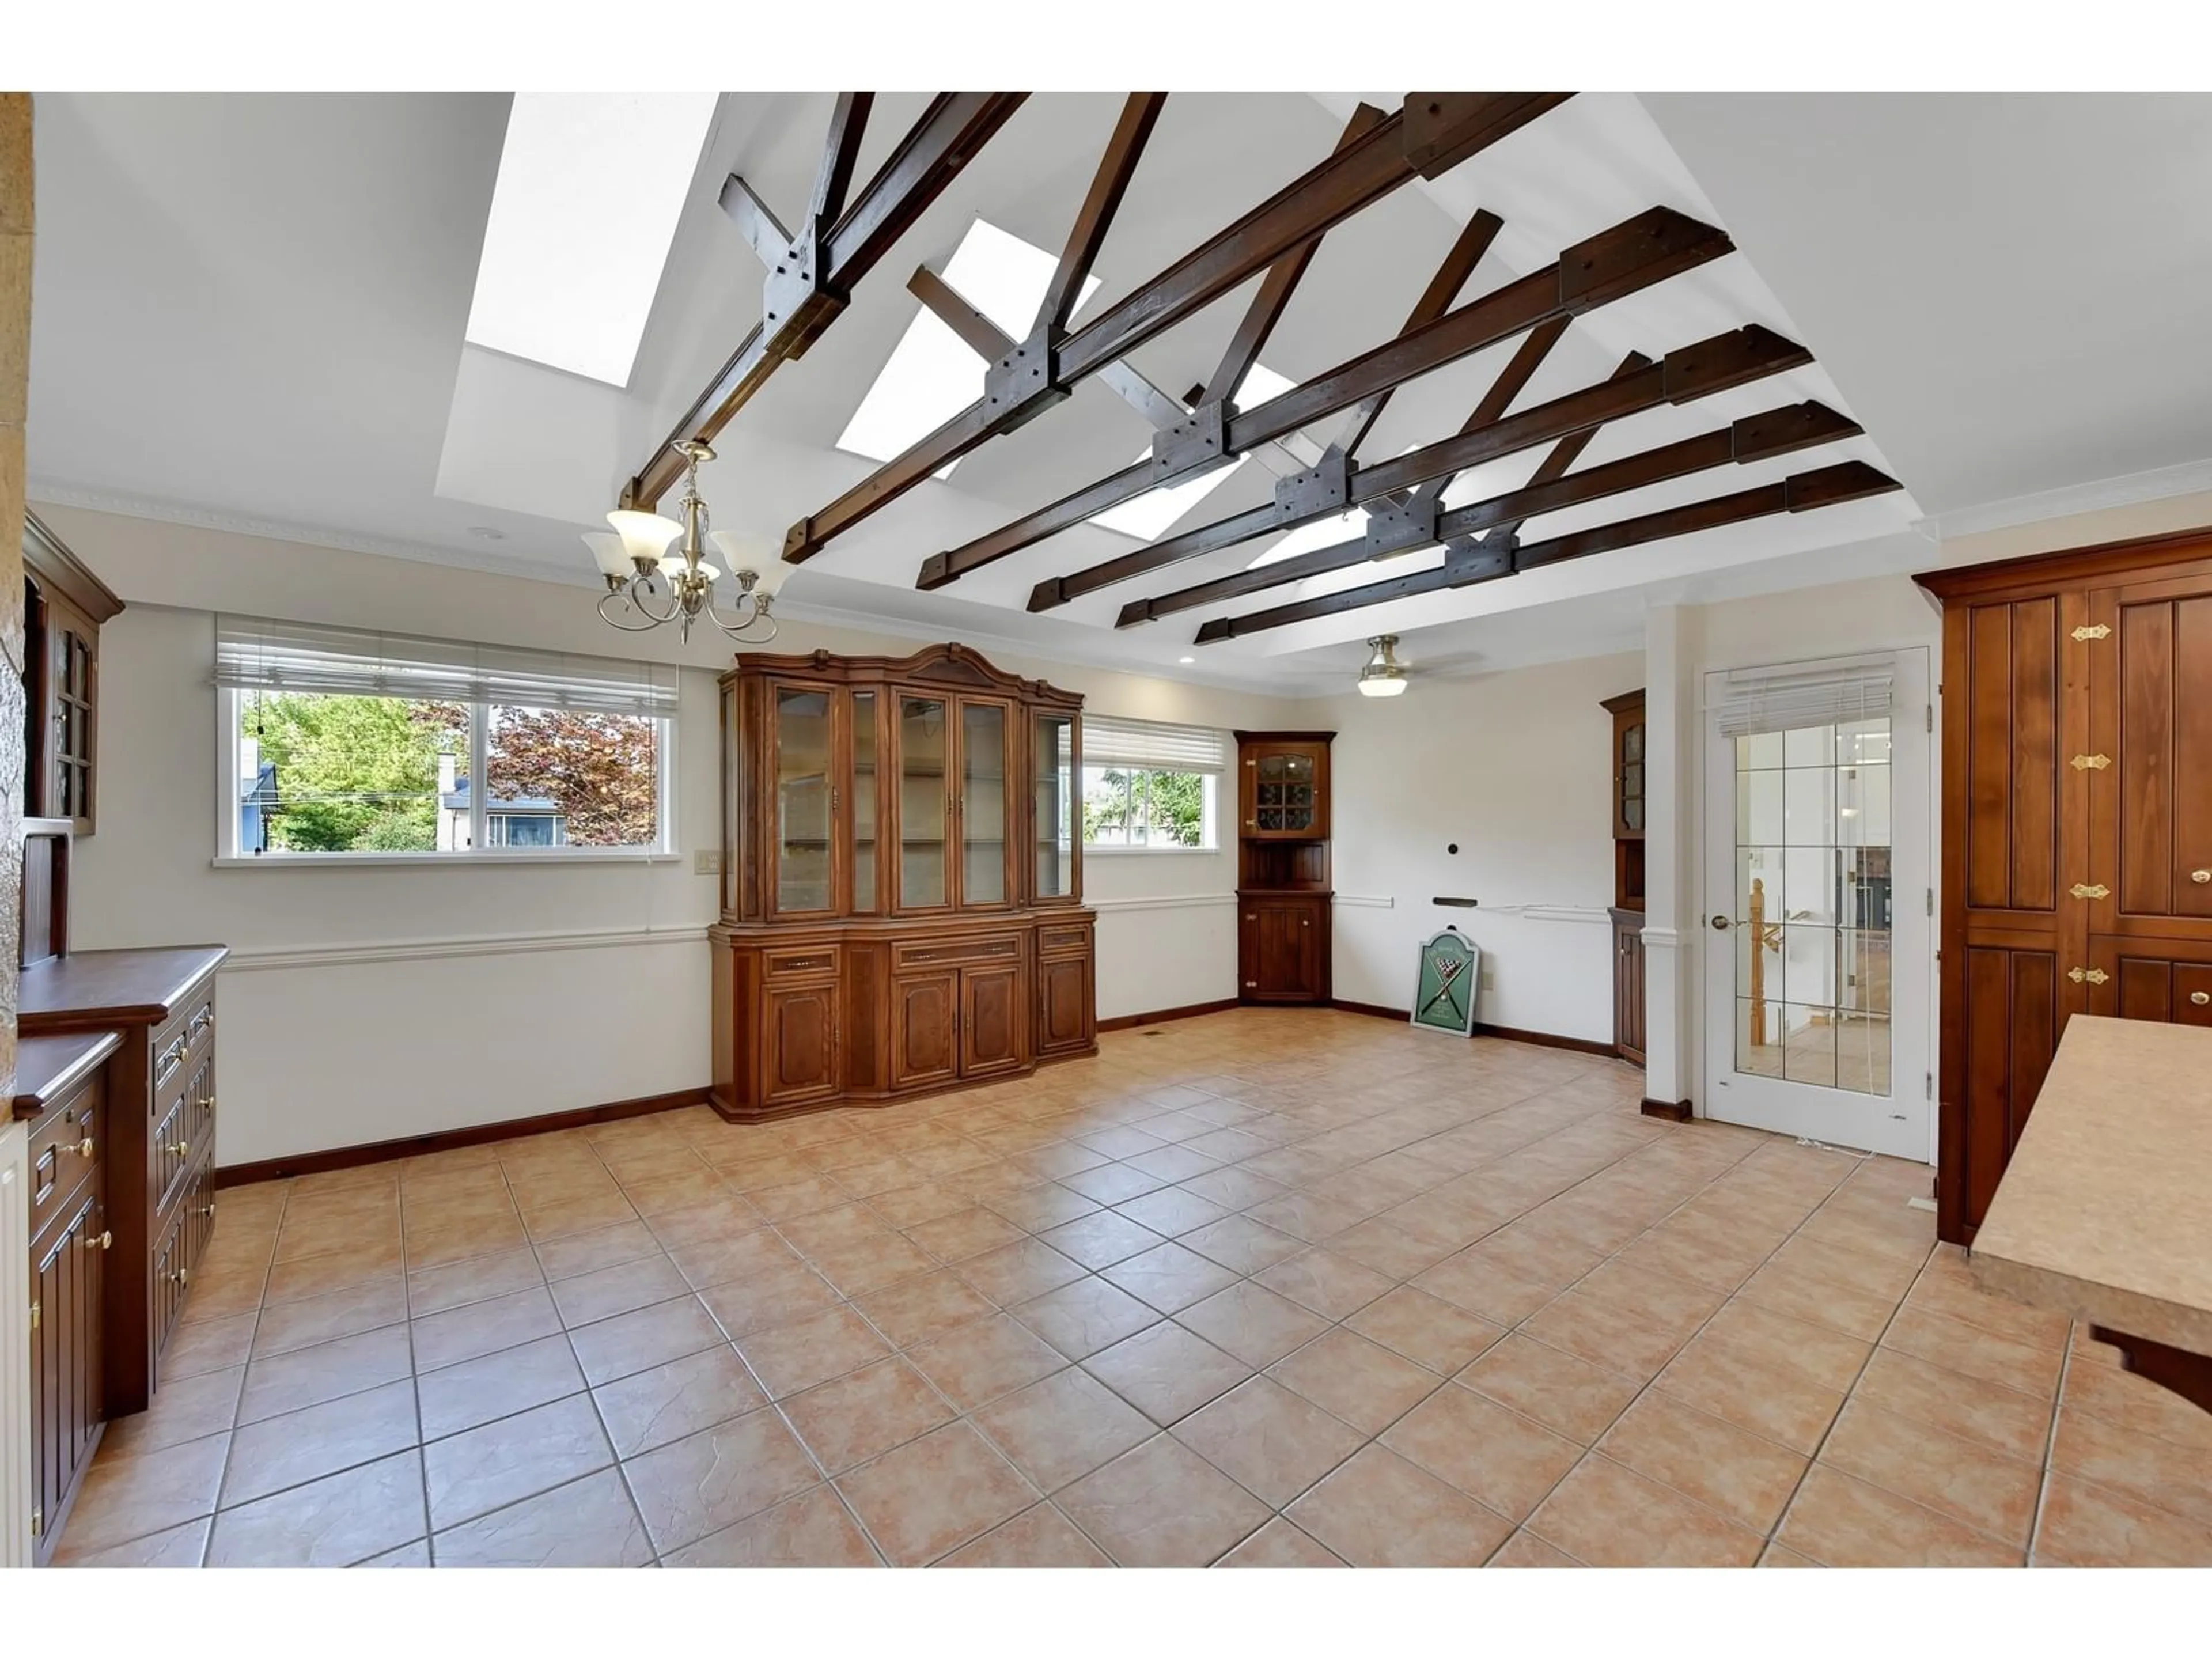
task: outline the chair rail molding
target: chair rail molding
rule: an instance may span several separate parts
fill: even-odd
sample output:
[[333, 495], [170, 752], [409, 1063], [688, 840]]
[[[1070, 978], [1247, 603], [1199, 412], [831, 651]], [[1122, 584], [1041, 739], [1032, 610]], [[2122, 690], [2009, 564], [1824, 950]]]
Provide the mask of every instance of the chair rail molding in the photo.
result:
[[387, 942], [234, 950], [222, 967], [225, 974], [283, 969], [324, 968], [458, 957], [527, 954], [548, 951], [631, 948], [651, 945], [703, 944], [708, 935], [705, 924], [670, 927], [459, 936]]

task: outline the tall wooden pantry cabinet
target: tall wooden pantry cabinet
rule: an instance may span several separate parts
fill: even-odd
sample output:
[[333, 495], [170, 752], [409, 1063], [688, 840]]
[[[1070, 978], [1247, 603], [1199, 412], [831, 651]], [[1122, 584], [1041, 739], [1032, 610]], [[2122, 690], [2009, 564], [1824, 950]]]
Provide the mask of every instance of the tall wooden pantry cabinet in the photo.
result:
[[2027, 1119], [2066, 1021], [2075, 1012], [2212, 1025], [2212, 529], [1924, 574], [1918, 582], [1943, 602], [1943, 889], [1938, 1229], [1947, 1241], [1970, 1242]]
[[721, 681], [724, 806], [723, 918], [713, 930], [713, 1103], [727, 1118], [749, 1121], [845, 1102], [878, 1102], [1023, 1074], [1042, 1062], [1096, 1052], [1092, 913], [1081, 904], [1080, 697], [1001, 672], [968, 647], [948, 643], [906, 658], [746, 654]]

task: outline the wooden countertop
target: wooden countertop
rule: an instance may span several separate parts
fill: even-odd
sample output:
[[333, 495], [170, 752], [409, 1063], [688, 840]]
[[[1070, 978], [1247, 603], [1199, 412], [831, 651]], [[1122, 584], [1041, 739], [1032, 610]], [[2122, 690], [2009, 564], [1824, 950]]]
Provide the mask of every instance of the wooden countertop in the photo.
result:
[[121, 1045], [120, 1031], [106, 1030], [25, 1038], [18, 1046], [13, 1115], [20, 1120], [39, 1116], [51, 1103], [106, 1060]]
[[2076, 1014], [2073, 1016], [1969, 1254], [1972, 1275], [1984, 1287], [2119, 1332], [2212, 1356], [2212, 1029]]
[[22, 970], [18, 1009], [21, 1030], [27, 1036], [158, 1024], [170, 1016], [190, 988], [227, 958], [227, 945], [193, 946], [84, 951], [40, 962]]

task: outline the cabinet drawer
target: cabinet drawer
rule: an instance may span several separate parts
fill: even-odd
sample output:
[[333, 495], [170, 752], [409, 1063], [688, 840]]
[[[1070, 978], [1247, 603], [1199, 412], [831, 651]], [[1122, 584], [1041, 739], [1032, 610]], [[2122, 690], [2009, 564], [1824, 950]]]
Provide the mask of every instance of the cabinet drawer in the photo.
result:
[[28, 1148], [31, 1183], [29, 1228], [34, 1237], [67, 1206], [95, 1172], [106, 1144], [104, 1073], [97, 1073], [68, 1099], [55, 1103], [33, 1125]]
[[157, 1238], [151, 1253], [149, 1312], [151, 1322], [149, 1334], [149, 1352], [158, 1354], [176, 1326], [184, 1304], [189, 1278], [187, 1224], [191, 1212], [179, 1204]]
[[2212, 1026], [2212, 965], [2175, 963], [2172, 970], [2172, 1021], [2178, 1024]]
[[1018, 960], [1022, 944], [1016, 936], [996, 937], [898, 945], [896, 963], [898, 968], [925, 968], [950, 964]]
[[1091, 947], [1091, 930], [1085, 926], [1049, 926], [1039, 929], [1039, 946], [1041, 954], [1049, 957], [1085, 954]]
[[166, 1212], [178, 1197], [193, 1165], [193, 1148], [189, 1139], [191, 1102], [185, 1091], [177, 1092], [156, 1117], [151, 1128], [149, 1152], [149, 1191], [153, 1194], [155, 1213]]
[[834, 945], [803, 949], [773, 950], [765, 953], [764, 973], [769, 980], [811, 979], [836, 976], [841, 966], [840, 952]]

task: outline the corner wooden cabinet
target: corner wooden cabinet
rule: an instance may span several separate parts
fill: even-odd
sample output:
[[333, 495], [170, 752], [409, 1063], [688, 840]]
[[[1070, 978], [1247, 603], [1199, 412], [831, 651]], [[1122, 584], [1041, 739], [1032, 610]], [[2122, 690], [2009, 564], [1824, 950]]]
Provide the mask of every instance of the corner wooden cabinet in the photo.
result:
[[713, 938], [714, 1104], [725, 1116], [745, 1121], [846, 1101], [880, 1101], [1024, 1073], [1041, 1061], [1096, 1052], [1092, 913], [1081, 905], [1080, 697], [1002, 673], [967, 647], [945, 644], [905, 659], [747, 654], [722, 681], [724, 876], [722, 916]]
[[1332, 994], [1329, 757], [1333, 733], [1318, 732], [1238, 732], [1239, 1000], [1247, 1003], [1303, 1005], [1328, 1002]]
[[68, 820], [75, 836], [89, 836], [94, 830], [97, 792], [97, 732], [99, 628], [124, 608], [122, 603], [35, 515], [27, 514], [21, 542], [25, 575], [25, 647], [22, 669], [26, 696], [25, 816]]
[[1611, 720], [1611, 769], [1610, 807], [1615, 878], [1612, 920], [1614, 1050], [1622, 1058], [1641, 1064], [1645, 1060], [1644, 848], [1648, 773], [1644, 689], [1639, 688], [1601, 702]]
[[2025, 1124], [2066, 1022], [2074, 1012], [2212, 1024], [2212, 530], [1923, 574], [1918, 581], [1944, 602], [1942, 949], [1938, 1231], [1948, 1241], [1970, 1242]]

